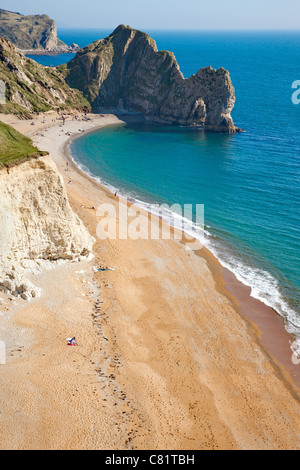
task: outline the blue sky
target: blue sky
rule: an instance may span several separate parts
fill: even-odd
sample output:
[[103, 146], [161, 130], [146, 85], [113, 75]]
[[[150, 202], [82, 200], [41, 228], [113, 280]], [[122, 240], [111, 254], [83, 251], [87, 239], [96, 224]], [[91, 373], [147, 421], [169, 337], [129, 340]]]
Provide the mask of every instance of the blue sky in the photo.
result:
[[158, 29], [227, 30], [282, 29], [300, 29], [300, 0], [146, 0], [46, 0], [42, 2], [38, 0], [1, 0], [1, 8], [26, 14], [32, 14], [45, 13], [55, 19], [59, 28], [81, 27], [86, 28], [114, 28], [121, 23], [126, 24], [138, 29]]

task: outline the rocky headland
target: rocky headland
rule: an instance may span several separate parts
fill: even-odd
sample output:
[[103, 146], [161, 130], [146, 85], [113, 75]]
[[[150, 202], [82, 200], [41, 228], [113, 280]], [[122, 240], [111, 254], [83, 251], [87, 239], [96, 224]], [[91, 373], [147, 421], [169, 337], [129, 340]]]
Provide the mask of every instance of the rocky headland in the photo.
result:
[[59, 39], [57, 35], [57, 29], [55, 21], [47, 15], [30, 15], [26, 16], [18, 13], [0, 9], [0, 37], [8, 39], [19, 49], [26, 53], [38, 54], [43, 53], [59, 53], [76, 52], [80, 49], [78, 45], [74, 44], [69, 46]]
[[[24, 115], [34, 112], [45, 112], [50, 110], [79, 109], [96, 113], [140, 113], [148, 120], [159, 123], [200, 128], [205, 130], [226, 133], [234, 133], [242, 131], [234, 124], [231, 114], [235, 104], [235, 91], [228, 71], [223, 68], [216, 70], [211, 67], [202, 68], [189, 78], [184, 78], [173, 52], [158, 51], [155, 41], [146, 33], [121, 25], [107, 38], [98, 40], [77, 52], [76, 56], [68, 63], [57, 67], [45, 67], [28, 58], [8, 40], [0, 37], [0, 78], [4, 83], [6, 91], [6, 103], [0, 107], [0, 112], [16, 112]], [[50, 39], [45, 44], [45, 51], [55, 48], [56, 40]]]
[[95, 112], [106, 110], [110, 112], [133, 112], [143, 114], [147, 120], [162, 123], [203, 128], [207, 130], [229, 133], [233, 133], [241, 131], [234, 125], [231, 115], [235, 102], [235, 91], [228, 71], [223, 68], [216, 70], [210, 67], [200, 69], [196, 74], [187, 79], [183, 76], [173, 53], [166, 51], [158, 51], [155, 41], [147, 34], [121, 24], [107, 39], [99, 40], [80, 50], [72, 60], [59, 68], [70, 87], [80, 90], [91, 105]]

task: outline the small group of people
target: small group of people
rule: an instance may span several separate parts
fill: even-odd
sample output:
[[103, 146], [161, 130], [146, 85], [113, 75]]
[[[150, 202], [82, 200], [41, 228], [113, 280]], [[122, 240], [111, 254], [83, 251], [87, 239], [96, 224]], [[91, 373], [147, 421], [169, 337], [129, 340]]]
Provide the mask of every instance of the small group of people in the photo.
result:
[[67, 339], [68, 345], [69, 346], [77, 346], [76, 338], [74, 337], [70, 338]]
[[97, 270], [100, 271], [107, 271], [110, 269], [107, 267], [102, 267], [102, 266]]
[[105, 271], [114, 271], [114, 269], [110, 267], [104, 267], [100, 266], [102, 267], [98, 268], [98, 271], [102, 272]]

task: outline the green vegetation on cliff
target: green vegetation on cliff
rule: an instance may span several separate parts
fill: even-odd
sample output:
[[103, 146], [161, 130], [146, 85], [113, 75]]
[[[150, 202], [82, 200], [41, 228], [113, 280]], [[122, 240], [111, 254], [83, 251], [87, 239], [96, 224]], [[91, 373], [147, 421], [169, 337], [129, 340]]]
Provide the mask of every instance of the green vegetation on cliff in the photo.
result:
[[47, 152], [43, 152], [34, 147], [32, 141], [11, 127], [7, 125], [0, 121], [0, 169], [4, 166], [8, 167], [16, 164], [29, 158], [36, 158], [43, 155], [47, 155]]
[[[146, 99], [153, 102], [153, 83], [149, 83], [155, 81], [158, 89], [169, 91], [170, 77], [174, 70], [182, 77], [174, 54], [167, 51], [158, 51], [156, 43], [148, 34], [124, 25], [120, 25], [107, 38], [99, 40], [80, 50], [70, 62], [58, 67], [64, 76], [70, 87], [80, 90], [96, 112], [101, 108], [122, 109], [127, 109], [127, 104], [134, 101], [135, 105], [132, 111], [145, 112], [142, 103]], [[150, 86], [148, 90], [146, 89], [148, 82]], [[140, 99], [140, 106], [136, 103]]]
[[18, 48], [24, 50], [52, 50], [58, 47], [67, 46], [57, 38], [57, 30], [55, 22], [48, 15], [32, 15], [26, 16], [19, 13], [16, 13], [0, 9], [0, 37], [8, 39]]
[[0, 79], [4, 82], [6, 93], [6, 104], [0, 105], [0, 113], [13, 113], [29, 117], [31, 113], [38, 112], [45, 112], [51, 110], [84, 109], [85, 107], [90, 108], [89, 104], [80, 91], [72, 89], [67, 85], [62, 74], [55, 68], [45, 67], [26, 57], [12, 45], [10, 41], [0, 38]]
[[149, 120], [161, 123], [204, 128], [212, 131], [229, 133], [240, 131], [235, 126], [230, 115], [235, 103], [235, 91], [230, 78], [229, 72], [222, 68], [215, 70], [211, 67], [201, 69], [194, 75], [186, 79], [183, 76], [173, 53], [166, 51], [158, 51], [155, 41], [146, 33], [133, 29], [128, 26], [120, 25], [113, 33], [103, 40], [99, 40], [79, 51], [73, 59], [65, 65], [58, 67], [70, 87], [80, 90], [91, 105], [94, 112], [100, 112], [105, 109], [111, 112], [130, 112], [141, 113]]
[[57, 68], [45, 67], [27, 58], [6, 39], [0, 38], [0, 79], [5, 83], [6, 97], [6, 104], [0, 105], [0, 113], [9, 113], [14, 112], [28, 117], [34, 112], [58, 111], [72, 109], [101, 112], [105, 109], [111, 112], [133, 112], [143, 114], [146, 119], [160, 123], [196, 127], [218, 132], [232, 133], [241, 131], [234, 125], [231, 115], [235, 102], [235, 91], [228, 71], [223, 68], [215, 70], [211, 67], [203, 68], [189, 78], [184, 78], [173, 53], [166, 51], [158, 51], [155, 41], [146, 33], [121, 25], [107, 38], [99, 40], [79, 51], [71, 61]]

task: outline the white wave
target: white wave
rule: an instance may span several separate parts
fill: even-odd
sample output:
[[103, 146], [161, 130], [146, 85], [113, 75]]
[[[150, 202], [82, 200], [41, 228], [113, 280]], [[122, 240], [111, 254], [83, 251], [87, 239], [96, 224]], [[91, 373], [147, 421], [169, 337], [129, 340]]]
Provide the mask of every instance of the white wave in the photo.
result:
[[[122, 192], [116, 187], [111, 185], [104, 181], [99, 177], [91, 173], [89, 169], [75, 160], [70, 152], [73, 161], [79, 168], [91, 178], [95, 180], [113, 193], [117, 191], [119, 196], [125, 199], [129, 199], [137, 206], [151, 214], [162, 217], [163, 221], [176, 229], [184, 231], [188, 235], [194, 237], [214, 255], [224, 267], [230, 270], [238, 280], [251, 289], [251, 296], [273, 309], [286, 320], [285, 326], [287, 331], [291, 334], [295, 336], [300, 348], [300, 315], [290, 307], [281, 294], [279, 282], [267, 271], [245, 264], [244, 260], [239, 259], [237, 255], [229, 254], [225, 247], [221, 246], [222, 241], [218, 239], [208, 230], [209, 226], [203, 227], [199, 226], [189, 219], [171, 210], [166, 207], [162, 209], [157, 204], [153, 204], [140, 200], [135, 193], [127, 192]], [[219, 243], [213, 243], [217, 239]]]
[[251, 296], [273, 309], [286, 320], [286, 329], [298, 339], [300, 345], [300, 317], [295, 310], [292, 309], [284, 299], [280, 291], [280, 286], [276, 278], [266, 271], [246, 264], [236, 256], [231, 253], [229, 257], [225, 248], [222, 249], [221, 243], [217, 244], [212, 241], [216, 238], [207, 230], [209, 226], [203, 228], [196, 225], [192, 221], [173, 212], [166, 210], [157, 213], [157, 208], [149, 203], [146, 203], [137, 199], [136, 202], [140, 207], [155, 215], [162, 215], [162, 219], [167, 223], [170, 223], [170, 216], [175, 222], [170, 224], [179, 230], [183, 229], [187, 234], [196, 238], [215, 256], [223, 266], [231, 271], [239, 281], [251, 289]]
[[240, 282], [251, 288], [251, 296], [273, 309], [286, 320], [285, 326], [288, 332], [296, 336], [300, 341], [300, 316], [284, 299], [280, 289], [280, 285], [277, 279], [267, 271], [247, 265], [244, 261], [239, 260], [237, 256], [231, 255], [228, 258], [226, 251], [222, 252], [214, 247], [211, 243], [208, 243], [207, 247], [218, 259], [223, 266], [231, 271]]

